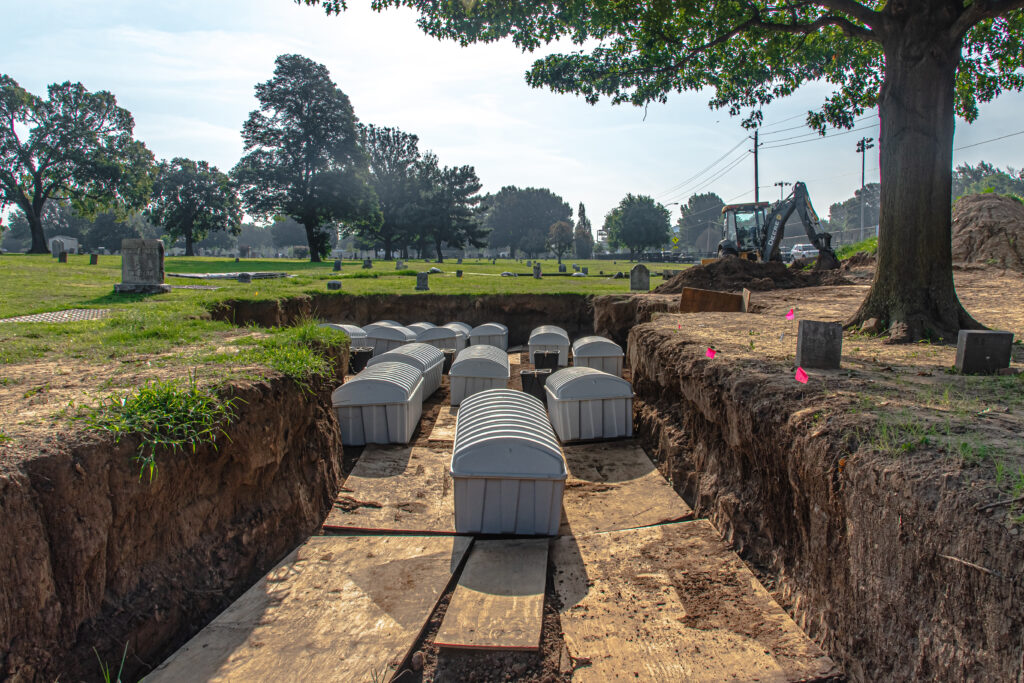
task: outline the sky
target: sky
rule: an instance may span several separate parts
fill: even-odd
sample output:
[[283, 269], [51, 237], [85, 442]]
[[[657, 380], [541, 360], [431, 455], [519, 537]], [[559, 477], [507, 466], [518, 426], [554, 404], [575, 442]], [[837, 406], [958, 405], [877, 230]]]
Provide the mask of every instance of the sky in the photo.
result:
[[[228, 171], [242, 155], [241, 126], [256, 103], [253, 86], [272, 77], [275, 56], [297, 52], [325, 65], [364, 123], [396, 127], [419, 136], [421, 151], [433, 150], [444, 165], [474, 165], [487, 193], [507, 185], [546, 187], [563, 197], [574, 209], [583, 202], [595, 230], [626, 193], [650, 195], [673, 210], [695, 192], [717, 192], [727, 203], [753, 200], [753, 148], [738, 118], [708, 107], [709, 93], [671, 94], [668, 103], [639, 108], [602, 102], [593, 107], [577, 97], [528, 87], [523, 76], [538, 54], [522, 54], [510, 41], [465, 47], [427, 37], [415, 26], [416, 14], [409, 10], [370, 11], [368, 2], [351, 0], [345, 14], [328, 18], [320, 8], [296, 5], [292, 0], [103, 0], [1, 0], [8, 29], [0, 43], [0, 70], [40, 96], [50, 82], [80, 81], [91, 91], [110, 90], [135, 117], [135, 133], [160, 159], [181, 156], [206, 160]], [[854, 147], [860, 136], [878, 137], [874, 112], [857, 124], [858, 130], [828, 139], [815, 138], [802, 126], [806, 112], [820, 104], [830, 90], [814, 83], [766, 108], [760, 162], [761, 200], [779, 198], [778, 182], [804, 181], [820, 214], [827, 214], [829, 205], [851, 196], [860, 183], [861, 160]], [[972, 125], [958, 119], [955, 149], [1023, 130], [1024, 93], [1010, 93], [981, 108], [981, 117]], [[1024, 167], [1024, 134], [955, 151], [954, 164], [987, 160], [999, 166]], [[877, 145], [866, 157], [866, 182], [878, 181]]]

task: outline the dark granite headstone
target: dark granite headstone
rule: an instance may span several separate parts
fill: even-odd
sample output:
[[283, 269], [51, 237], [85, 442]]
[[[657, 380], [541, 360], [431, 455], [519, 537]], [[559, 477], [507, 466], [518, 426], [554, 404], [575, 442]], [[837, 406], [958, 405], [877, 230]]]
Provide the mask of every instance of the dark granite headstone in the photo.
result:
[[342, 262], [339, 258], [334, 261], [333, 268], [333, 272], [337, 272], [342, 270]]
[[92, 265], [97, 265], [98, 263], [98, 254], [93, 253], [95, 254], [90, 254], [90, 259], [89, 264]]
[[58, 258], [58, 262], [61, 263], [67, 263], [68, 253], [65, 251], [63, 251], [59, 253]]
[[1006, 331], [982, 330], [960, 330], [958, 338], [955, 366], [958, 371], [964, 374], [990, 374], [1010, 366], [1011, 355], [1014, 333]]
[[252, 274], [248, 272], [240, 272], [237, 276], [237, 281], [240, 283], [252, 283]]
[[561, 273], [566, 273], [567, 271], [565, 264], [559, 263], [558, 266], [558, 272]]
[[416, 277], [417, 281], [416, 282], [415, 291], [429, 291], [429, 274], [424, 272], [419, 272]]
[[796, 365], [805, 369], [813, 368], [820, 369], [839, 369], [840, 365], [842, 345], [842, 324], [837, 322], [828, 322], [805, 320], [799, 321], [797, 337]]
[[336, 291], [342, 289], [342, 282], [339, 280], [328, 280], [327, 283], [327, 289]]

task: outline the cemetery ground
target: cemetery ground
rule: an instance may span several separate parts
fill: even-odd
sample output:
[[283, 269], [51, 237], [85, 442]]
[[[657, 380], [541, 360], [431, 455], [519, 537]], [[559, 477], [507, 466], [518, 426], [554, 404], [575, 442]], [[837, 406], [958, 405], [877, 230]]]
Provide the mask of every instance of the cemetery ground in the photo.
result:
[[[842, 320], [855, 310], [870, 282], [870, 268], [849, 270], [849, 285], [753, 292], [750, 313], [678, 314], [678, 295], [630, 294], [628, 282], [592, 276], [611, 262], [587, 262], [592, 277], [529, 277], [524, 261], [518, 278], [499, 277], [514, 264], [463, 263], [464, 278], [454, 278], [455, 263], [408, 262], [411, 270], [440, 266], [446, 274], [430, 279], [431, 294], [589, 294], [594, 331], [626, 343], [637, 438], [698, 520], [708, 519], [783, 609], [852, 679], [1016, 679], [1021, 669], [1024, 536], [1024, 375], [966, 376], [952, 372], [955, 348], [940, 344], [889, 345], [883, 337], [849, 332], [844, 336], [841, 370], [810, 370], [806, 385], [794, 380], [795, 335], [798, 320]], [[218, 515], [218, 503], [194, 502], [186, 478], [203, 479], [207, 461], [234, 505], [250, 477], [261, 490], [240, 528], [205, 536], [194, 567], [187, 558], [155, 566], [171, 585], [141, 596], [124, 572], [150, 565], [121, 558], [132, 554], [128, 531], [107, 541], [105, 568], [73, 538], [74, 562], [85, 563], [72, 588], [90, 596], [64, 608], [84, 618], [85, 626], [63, 627], [85, 677], [95, 677], [90, 647], [97, 646], [106, 661], [116, 663], [126, 638], [181, 644], [321, 524], [325, 505], [358, 462], [361, 449], [346, 449], [334, 464], [326, 453], [342, 450], [329, 433], [329, 410], [305, 416], [292, 404], [323, 396], [337, 376], [338, 338], [307, 321], [292, 327], [241, 327], [209, 316], [219, 303], [327, 295], [325, 281], [342, 279], [344, 295], [413, 294], [414, 277], [394, 274], [394, 263], [376, 262], [372, 273], [347, 260], [339, 279], [331, 265], [267, 260], [258, 269], [287, 270], [297, 277], [253, 282], [167, 278], [168, 284], [219, 287], [215, 290], [179, 289], [153, 296], [112, 294], [120, 273], [117, 258], [70, 257], [66, 266], [48, 257], [0, 256], [0, 318], [70, 308], [110, 308], [107, 318], [79, 322], [0, 324], [0, 475], [23, 461], [77, 446], [82, 424], [69, 419], [111, 395], [119, 396], [153, 378], [188, 382], [191, 374], [204, 386], [242, 383], [241, 422], [266, 421], [266, 434], [241, 424], [220, 452], [165, 454], [152, 484], [132, 462], [125, 477], [99, 456], [72, 456], [65, 474], [55, 465], [37, 469], [59, 497], [76, 478], [123, 498], [109, 515], [151, 499], [164, 513], [169, 532], [153, 521], [141, 521], [140, 546], [180, 528], [187, 538]], [[570, 650], [549, 566], [541, 646], [537, 653], [450, 653], [432, 643], [454, 588], [448, 585], [413, 649], [425, 656], [423, 671], [404, 674], [402, 680], [586, 680], [592, 662]], [[968, 267], [955, 272], [960, 299], [980, 323], [1024, 337], [1021, 275], [989, 267]], [[244, 442], [244, 435], [307, 451], [299, 471], [323, 470], [301, 505], [256, 474], [230, 475], [222, 461], [265, 457]], [[257, 270], [253, 261], [167, 258], [168, 273]], [[104, 515], [89, 513], [89, 505], [109, 506], [103, 490], [77, 503], [67, 519], [88, 526]], [[424, 448], [444, 402], [435, 396], [413, 441]], [[636, 601], [653, 576], [636, 574], [626, 608], [644, 615], [655, 607]], [[143, 673], [170, 653], [157, 647], [133, 670]], [[146, 614], [152, 595], [186, 605]], [[385, 662], [382, 677], [411, 666], [408, 659]], [[1018, 340], [1010, 369], [1022, 369], [1024, 350]], [[396, 319], [410, 323], [429, 317], [421, 308]], [[178, 586], [187, 571], [204, 578], [197, 586]], [[131, 460], [133, 442], [109, 455]], [[682, 563], [672, 570], [676, 588], [688, 570]], [[282, 530], [281, 517], [301, 520]], [[628, 274], [629, 263], [611, 265]]]

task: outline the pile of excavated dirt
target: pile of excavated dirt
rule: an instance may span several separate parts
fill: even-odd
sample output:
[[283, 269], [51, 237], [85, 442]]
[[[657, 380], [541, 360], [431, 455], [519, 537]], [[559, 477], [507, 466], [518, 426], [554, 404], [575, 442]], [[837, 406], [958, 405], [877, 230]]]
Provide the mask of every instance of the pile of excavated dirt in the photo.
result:
[[981, 263], [1024, 272], [1024, 204], [1005, 196], [993, 194], [966, 195], [957, 201], [953, 209], [952, 248], [954, 262]]
[[681, 272], [655, 289], [654, 293], [667, 294], [681, 293], [684, 287], [737, 292], [744, 288], [754, 291], [766, 291], [778, 289], [791, 289], [815, 286], [851, 284], [837, 271], [808, 271], [790, 270], [781, 262], [762, 263], [736, 258], [724, 258], [704, 266], [695, 266]]

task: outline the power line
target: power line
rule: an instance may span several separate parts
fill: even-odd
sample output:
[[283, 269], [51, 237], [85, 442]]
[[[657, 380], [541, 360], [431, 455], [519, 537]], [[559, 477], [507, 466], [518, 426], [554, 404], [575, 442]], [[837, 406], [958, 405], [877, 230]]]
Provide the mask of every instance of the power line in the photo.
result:
[[[817, 133], [813, 131], [807, 133], [768, 141], [769, 144], [773, 144], [786, 141], [813, 136], [822, 137]], [[873, 116], [866, 116], [854, 120], [853, 123], [857, 123], [870, 118], [876, 118]], [[804, 126], [799, 126], [795, 128], [800, 128]], [[776, 131], [776, 133], [782, 132], [784, 131]], [[771, 135], [775, 133], [770, 133], [767, 135]]]
[[[716, 168], [708, 167], [703, 174], [697, 174], [692, 181], [679, 185], [672, 191], [672, 195], [667, 198], [672, 199], [677, 199], [691, 192], [690, 188], [697, 186], [702, 186], [709, 182], [707, 178], [700, 178], [699, 176], [708, 173], [714, 174], [720, 171], [722, 167]], [[749, 153], [745, 150], [738, 156], [725, 161], [726, 168], [730, 168], [738, 160], [742, 160]]]
[[793, 120], [802, 116], [806, 116], [806, 112], [800, 113], [780, 120], [774, 123], [766, 125], [762, 129], [772, 128], [773, 127], [789, 121]]
[[657, 195], [658, 198], [674, 193], [681, 188], [684, 187], [707, 172], [745, 143], [747, 138], [743, 138], [733, 147], [709, 165], [694, 175], [682, 181], [668, 190]]
[[725, 168], [712, 177], [707, 179], [704, 183], [689, 192], [695, 194], [709, 187], [723, 177], [736, 168], [741, 162], [745, 160], [747, 156], [751, 152], [746, 152]]
[[764, 149], [772, 149], [792, 146], [796, 145], [809, 143], [841, 136], [876, 127], [875, 125], [863, 126], [858, 128], [854, 128], [846, 131], [829, 135], [821, 136], [811, 139], [788, 143], [765, 146]]
[[990, 143], [991, 142], [1000, 140], [1024, 134], [1024, 130], [1022, 130], [1017, 132], [1008, 134], [968, 145], [954, 148], [953, 151], [957, 151], [974, 147]]

